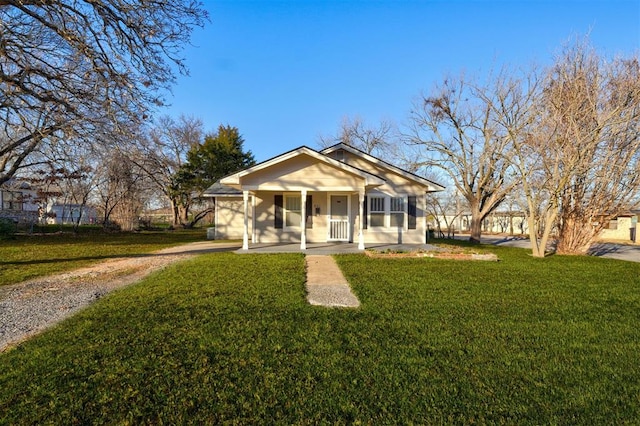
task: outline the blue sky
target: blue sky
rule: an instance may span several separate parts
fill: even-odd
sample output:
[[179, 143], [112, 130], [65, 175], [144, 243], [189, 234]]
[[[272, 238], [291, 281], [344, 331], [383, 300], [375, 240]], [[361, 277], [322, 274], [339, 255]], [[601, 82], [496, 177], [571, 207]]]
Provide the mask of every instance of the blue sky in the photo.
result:
[[464, 73], [480, 77], [505, 64], [525, 67], [533, 63], [547, 64], [570, 37], [590, 33], [591, 42], [600, 52], [609, 56], [620, 54], [627, 56], [640, 50], [640, 0], [474, 1], [450, 0], [402, 1], [317, 1], [313, 0], [283, 1], [258, 0], [210, 1], [203, 2], [211, 16], [211, 23], [194, 33], [193, 45], [183, 52], [191, 76], [179, 78], [168, 101], [173, 105], [163, 112], [175, 117], [184, 114], [202, 118], [207, 130], [215, 130], [220, 123], [238, 127], [245, 140], [245, 146], [261, 161], [302, 145], [318, 148], [318, 136], [335, 134], [343, 117], [359, 117], [374, 127], [382, 118], [402, 125], [406, 120], [413, 100], [431, 89], [448, 74]]

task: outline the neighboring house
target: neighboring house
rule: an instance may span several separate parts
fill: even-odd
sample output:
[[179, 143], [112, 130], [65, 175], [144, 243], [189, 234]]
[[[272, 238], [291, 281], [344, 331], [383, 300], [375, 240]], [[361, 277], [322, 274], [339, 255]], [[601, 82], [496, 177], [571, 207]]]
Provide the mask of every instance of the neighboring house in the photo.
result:
[[78, 204], [54, 204], [49, 207], [47, 214], [47, 224], [93, 224], [97, 223], [97, 213], [95, 208], [90, 206]]
[[215, 237], [221, 239], [243, 238], [243, 249], [248, 249], [250, 243], [299, 243], [304, 251], [307, 242], [356, 242], [359, 249], [364, 249], [366, 244], [385, 243], [400, 243], [421, 244], [426, 242], [426, 193], [445, 189], [441, 185], [406, 171], [345, 144], [338, 144], [320, 151], [303, 146], [223, 178], [207, 190], [204, 195], [215, 199]]
[[[517, 211], [494, 211], [482, 221], [482, 232], [503, 234], [518, 235], [528, 234], [528, 223], [524, 213]], [[430, 221], [431, 226], [437, 229], [437, 222], [439, 221], [442, 232], [447, 231], [446, 223], [456, 232], [470, 232], [471, 217], [471, 213], [463, 213], [456, 215], [452, 213], [445, 216], [439, 216]]]
[[631, 242], [638, 242], [637, 228], [638, 228], [637, 224], [640, 216], [640, 211], [635, 210], [619, 215], [615, 218], [609, 221], [608, 226], [602, 230], [599, 236], [599, 239], [606, 240], [615, 240]]
[[17, 223], [33, 224], [37, 222], [39, 218], [38, 193], [29, 183], [12, 179], [0, 186], [0, 218], [5, 218]]

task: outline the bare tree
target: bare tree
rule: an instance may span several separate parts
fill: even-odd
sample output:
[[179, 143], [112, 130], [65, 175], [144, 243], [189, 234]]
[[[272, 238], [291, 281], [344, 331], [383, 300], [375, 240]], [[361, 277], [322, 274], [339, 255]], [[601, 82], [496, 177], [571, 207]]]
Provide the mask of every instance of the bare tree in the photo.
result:
[[99, 202], [99, 208], [102, 214], [103, 226], [107, 228], [114, 222], [121, 230], [130, 231], [136, 228], [138, 219], [147, 198], [147, 183], [146, 174], [136, 166], [126, 153], [116, 151], [108, 155], [103, 155], [98, 171], [99, 177], [96, 187], [96, 197]]
[[439, 234], [444, 236], [443, 225], [447, 232], [446, 234], [447, 238], [453, 238], [455, 235], [455, 222], [463, 213], [461, 204], [458, 196], [450, 191], [428, 194], [426, 202], [426, 212], [433, 217]]
[[548, 75], [542, 100], [545, 113], [554, 126], [554, 140], [562, 160], [559, 173], [565, 177], [566, 184], [561, 188], [558, 244], [557, 251], [561, 253], [586, 253], [594, 240], [610, 219], [628, 209], [637, 198], [640, 182], [640, 88], [640, 65], [637, 57], [616, 59], [609, 61], [599, 55], [583, 41], [567, 46]]
[[514, 186], [516, 182], [511, 173], [511, 165], [508, 160], [511, 144], [498, 125], [493, 106], [496, 90], [502, 83], [502, 78], [497, 78], [485, 86], [478, 85], [467, 79], [461, 77], [457, 79], [447, 79], [437, 88], [431, 96], [423, 96], [414, 106], [412, 112], [409, 133], [406, 137], [408, 144], [420, 150], [415, 163], [419, 166], [440, 168], [450, 179], [459, 193], [465, 198], [471, 211], [470, 238], [471, 242], [480, 242], [482, 221], [497, 208]]
[[188, 0], [141, 0], [133, 4], [112, 0], [79, 1], [63, 0], [42, 1], [30, 0], [0, 0], [0, 183], [5, 182], [21, 169], [38, 162], [33, 153], [51, 143], [65, 143], [72, 139], [76, 143], [92, 143], [126, 129], [129, 123], [138, 123], [145, 120], [154, 107], [163, 104], [162, 96], [174, 81], [174, 68], [187, 72], [179, 55], [182, 45], [188, 42], [193, 28], [204, 24], [208, 16], [199, 2]]
[[64, 159], [58, 159], [55, 163], [51, 163], [56, 168], [51, 171], [51, 175], [58, 184], [61, 196], [57, 199], [62, 211], [61, 223], [71, 221], [76, 233], [83, 219], [92, 194], [96, 187], [97, 177], [94, 158], [90, 153], [79, 150], [74, 150], [73, 155]]
[[557, 233], [557, 253], [584, 254], [610, 219], [630, 208], [637, 201], [640, 180], [640, 67], [637, 57], [607, 61], [601, 57], [582, 39], [565, 47], [553, 66], [539, 76], [536, 70], [524, 78], [512, 79], [499, 94], [500, 102], [495, 104], [500, 121], [513, 144], [514, 152], [511, 161], [518, 173], [520, 183], [526, 202], [529, 230], [534, 256], [543, 257], [553, 232]]
[[394, 137], [395, 127], [391, 122], [384, 120], [380, 121], [376, 127], [368, 126], [360, 117], [350, 118], [345, 116], [336, 135], [332, 136], [320, 136], [319, 142], [322, 147], [326, 147], [340, 143], [344, 143], [369, 154], [381, 157], [385, 154], [389, 153], [389, 150], [393, 144], [392, 140]]
[[183, 167], [187, 160], [187, 154], [190, 149], [200, 144], [204, 137], [203, 124], [201, 120], [193, 117], [182, 116], [175, 120], [167, 115], [159, 119], [146, 138], [141, 138], [137, 151], [132, 156], [132, 161], [144, 171], [155, 187], [169, 201], [173, 214], [173, 226], [179, 226], [182, 218], [188, 213], [188, 205], [191, 199], [190, 194], [184, 194], [176, 185], [175, 179], [179, 170]]

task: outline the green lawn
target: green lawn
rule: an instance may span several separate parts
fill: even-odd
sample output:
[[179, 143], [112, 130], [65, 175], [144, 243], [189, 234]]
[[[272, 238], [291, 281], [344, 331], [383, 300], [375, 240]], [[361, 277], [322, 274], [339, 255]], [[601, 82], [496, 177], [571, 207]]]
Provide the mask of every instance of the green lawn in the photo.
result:
[[204, 240], [206, 231], [202, 229], [176, 231], [127, 233], [105, 233], [99, 230], [90, 229], [76, 235], [71, 233], [25, 236], [20, 236], [7, 240], [0, 240], [0, 286], [15, 283], [40, 276], [70, 270], [115, 257], [141, 255], [174, 245]]
[[553, 256], [544, 260], [531, 258], [524, 249], [495, 248], [501, 262], [466, 262], [429, 259], [373, 259], [360, 255], [344, 255], [337, 258], [363, 305], [355, 310], [312, 307], [305, 302], [303, 257], [299, 255], [236, 255], [229, 253], [205, 255], [156, 273], [134, 286], [113, 293], [56, 328], [0, 356], [0, 424], [78, 423], [151, 424], [249, 424], [388, 423], [593, 424], [637, 423], [640, 413], [640, 264], [595, 258]]

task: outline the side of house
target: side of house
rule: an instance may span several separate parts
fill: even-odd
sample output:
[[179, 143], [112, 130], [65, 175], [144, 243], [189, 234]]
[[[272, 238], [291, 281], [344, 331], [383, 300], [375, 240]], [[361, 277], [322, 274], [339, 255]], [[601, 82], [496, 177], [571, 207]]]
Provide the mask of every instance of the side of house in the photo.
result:
[[640, 242], [640, 239], [637, 234], [638, 225], [638, 220], [640, 216], [640, 211], [631, 211], [620, 215], [609, 221], [607, 227], [600, 232], [599, 239], [609, 241], [615, 241], [635, 243]]
[[38, 193], [29, 183], [16, 180], [11, 180], [0, 186], [0, 217], [11, 221], [18, 224], [33, 224], [38, 222], [39, 218], [39, 206], [37, 202]]

